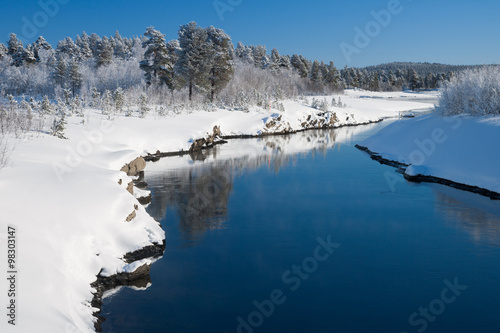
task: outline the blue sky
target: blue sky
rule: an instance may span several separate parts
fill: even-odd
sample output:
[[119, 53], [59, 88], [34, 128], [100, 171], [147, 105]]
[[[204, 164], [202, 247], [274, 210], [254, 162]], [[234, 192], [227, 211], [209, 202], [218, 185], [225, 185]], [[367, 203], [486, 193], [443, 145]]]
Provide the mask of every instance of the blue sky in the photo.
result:
[[[116, 29], [124, 36], [141, 35], [147, 26], [153, 25], [171, 39], [176, 38], [179, 26], [193, 20], [203, 26], [212, 25], [224, 29], [232, 38], [234, 43], [241, 41], [245, 44], [265, 44], [269, 50], [275, 47], [283, 54], [300, 53], [307, 58], [328, 61], [333, 60], [338, 67], [348, 66], [365, 66], [395, 61], [436, 62], [455, 64], [471, 64], [500, 63], [500, 24], [498, 18], [500, 11], [500, 0], [465, 1], [461, 0], [361, 0], [357, 1], [317, 0], [304, 1], [262, 0], [145, 0], [141, 1], [117, 0], [42, 0], [38, 1], [14, 0], [0, 0], [0, 40], [7, 42], [9, 33], [14, 32], [26, 42], [35, 41], [33, 34], [42, 35], [55, 46], [59, 40], [67, 36], [74, 38], [83, 31], [105, 35], [112, 35]], [[383, 25], [377, 22], [371, 13], [382, 13], [390, 13], [390, 17], [382, 15]], [[364, 35], [368, 26], [369, 35], [357, 38], [356, 26]], [[214, 3], [218, 3], [221, 9], [217, 11]]]

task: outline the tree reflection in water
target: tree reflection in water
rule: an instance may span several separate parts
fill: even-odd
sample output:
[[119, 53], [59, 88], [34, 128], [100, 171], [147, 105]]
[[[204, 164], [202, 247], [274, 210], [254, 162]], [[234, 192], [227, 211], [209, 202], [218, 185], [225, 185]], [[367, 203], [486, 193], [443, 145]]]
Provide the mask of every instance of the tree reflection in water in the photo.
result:
[[228, 204], [233, 186], [234, 178], [247, 172], [251, 172], [265, 166], [277, 174], [282, 168], [295, 163], [299, 154], [326, 155], [329, 149], [335, 148], [337, 137], [340, 131], [342, 138], [348, 138], [352, 136], [352, 131], [347, 130], [325, 130], [309, 131], [288, 136], [272, 136], [249, 140], [232, 140], [229, 144], [198, 152], [181, 158], [186, 160], [183, 167], [169, 169], [168, 158], [164, 159], [158, 163], [165, 163], [165, 171], [150, 172], [146, 167], [146, 179], [153, 196], [153, 201], [148, 209], [151, 215], [158, 220], [162, 220], [166, 215], [167, 209], [175, 209], [179, 217], [179, 228], [184, 238], [189, 241], [195, 241], [201, 238], [207, 230], [224, 228], [228, 212]]

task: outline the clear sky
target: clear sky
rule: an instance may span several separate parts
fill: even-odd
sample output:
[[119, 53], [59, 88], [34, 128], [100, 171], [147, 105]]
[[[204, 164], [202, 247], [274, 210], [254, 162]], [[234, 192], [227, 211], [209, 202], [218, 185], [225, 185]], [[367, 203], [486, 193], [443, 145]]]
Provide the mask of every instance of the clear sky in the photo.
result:
[[[139, 0], [0, 0], [0, 40], [7, 42], [9, 33], [14, 32], [25, 42], [33, 42], [38, 35], [42, 35], [55, 47], [57, 41], [67, 36], [74, 38], [83, 31], [112, 36], [117, 29], [123, 37], [143, 34], [147, 26], [153, 25], [171, 39], [176, 38], [179, 26], [190, 21], [195, 21], [202, 26], [212, 25], [224, 29], [232, 38], [234, 43], [241, 41], [245, 44], [264, 44], [270, 50], [275, 47], [283, 54], [302, 53], [306, 58], [328, 61], [333, 60], [338, 67], [348, 66], [364, 66], [396, 61], [435, 62], [454, 64], [471, 64], [500, 63], [500, 1], [496, 0], [356, 0], [352, 1], [324, 0], [297, 1], [291, 0]], [[378, 23], [372, 13], [381, 13]]]

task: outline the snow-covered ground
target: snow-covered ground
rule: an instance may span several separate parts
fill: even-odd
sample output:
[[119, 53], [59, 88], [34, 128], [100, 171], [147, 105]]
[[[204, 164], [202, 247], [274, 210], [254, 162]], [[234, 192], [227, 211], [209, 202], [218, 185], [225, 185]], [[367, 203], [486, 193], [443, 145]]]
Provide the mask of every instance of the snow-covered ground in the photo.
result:
[[[128, 265], [121, 259], [124, 254], [164, 240], [164, 233], [156, 221], [139, 205], [135, 218], [130, 223], [125, 221], [139, 201], [125, 189], [132, 179], [119, 169], [136, 157], [158, 151], [169, 152], [189, 149], [193, 140], [210, 134], [214, 126], [221, 126], [222, 135], [259, 134], [270, 127], [265, 125], [281, 116], [280, 123], [288, 125], [293, 130], [300, 130], [305, 119], [317, 117], [318, 111], [295, 101], [286, 101], [284, 112], [273, 110], [254, 110], [243, 112], [219, 110], [214, 112], [199, 111], [188, 114], [159, 117], [152, 114], [143, 119], [116, 115], [110, 121], [94, 110], [85, 110], [84, 125], [81, 117], [69, 117], [65, 133], [68, 141], [40, 133], [29, 133], [22, 138], [11, 138], [9, 142], [16, 145], [8, 165], [0, 171], [0, 200], [1, 204], [0, 233], [0, 266], [6, 275], [7, 269], [7, 237], [8, 225], [15, 226], [17, 237], [16, 268], [18, 272], [17, 278], [16, 311], [17, 316], [15, 332], [94, 332], [94, 310], [90, 305], [93, 290], [90, 285], [101, 271], [106, 275], [130, 270], [139, 264]], [[386, 117], [392, 117], [403, 111], [429, 109], [435, 102], [435, 95], [404, 93], [370, 93], [362, 91], [347, 91], [342, 100], [346, 108], [331, 108], [339, 120], [338, 125], [366, 123]], [[7, 322], [6, 293], [9, 288], [6, 278], [2, 278], [0, 284], [1, 303], [4, 310], [0, 324], [2, 332], [14, 330]], [[491, 121], [479, 122], [463, 120], [463, 128], [494, 128]], [[478, 151], [463, 137], [464, 150]], [[449, 137], [458, 136], [459, 131], [446, 130]], [[484, 175], [495, 174], [492, 165]], [[500, 142], [497, 138], [483, 142], [495, 142]], [[489, 183], [489, 178], [482, 181]]]
[[500, 117], [476, 117], [464, 116], [442, 117], [433, 114], [412, 119], [399, 121], [389, 125], [375, 135], [369, 138], [360, 144], [385, 159], [410, 165], [406, 170], [406, 174], [413, 176], [420, 175], [437, 177], [458, 183], [477, 187], [500, 193], [500, 171], [498, 167], [500, 160], [500, 155], [496, 152], [500, 151]]

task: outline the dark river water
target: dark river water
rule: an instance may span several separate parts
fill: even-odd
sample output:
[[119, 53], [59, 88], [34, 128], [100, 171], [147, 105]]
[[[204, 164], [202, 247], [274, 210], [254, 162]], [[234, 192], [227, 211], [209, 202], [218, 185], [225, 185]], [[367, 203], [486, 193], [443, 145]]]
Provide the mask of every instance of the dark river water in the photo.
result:
[[153, 264], [149, 288], [124, 288], [105, 299], [102, 315], [107, 318], [103, 325], [104, 332], [229, 332], [408, 332], [500, 332], [500, 203], [472, 194], [437, 185], [409, 184], [393, 168], [376, 163], [353, 146], [386, 125], [381, 124], [324, 131], [310, 131], [285, 137], [239, 140], [193, 156], [167, 158], [147, 165], [145, 179], [153, 195], [153, 201], [148, 208], [149, 213], [161, 223], [167, 235], [165, 256]]

